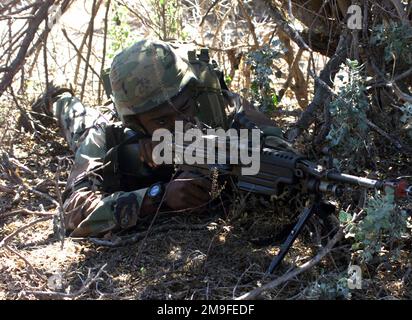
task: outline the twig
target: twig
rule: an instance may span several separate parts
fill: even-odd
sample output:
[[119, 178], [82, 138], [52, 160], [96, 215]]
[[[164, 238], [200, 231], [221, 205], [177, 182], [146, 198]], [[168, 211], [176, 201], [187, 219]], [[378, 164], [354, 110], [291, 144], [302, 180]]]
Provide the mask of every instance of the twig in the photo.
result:
[[203, 16], [200, 23], [199, 22], [199, 27], [202, 27], [203, 24], [210, 11], [215, 7], [220, 0], [215, 0]]
[[10, 14], [15, 15], [22, 12], [27, 10], [33, 7], [37, 8], [41, 5], [42, 1], [40, 0], [38, 1], [33, 3], [16, 10], [17, 11], [10, 12]]
[[15, 193], [15, 192], [14, 190], [2, 185], [0, 185], [0, 192], [11, 193]]
[[395, 82], [406, 77], [412, 74], [412, 68], [395, 77], [394, 76], [392, 81], [387, 80], [383, 72], [379, 70], [379, 69], [374, 62], [372, 57], [370, 57], [370, 63], [373, 69], [382, 79], [382, 80], [379, 84], [379, 82], [374, 85], [375, 87], [380, 85], [392, 88], [398, 99], [406, 101], [412, 103], [412, 96], [405, 93], [401, 91], [401, 90]]
[[[83, 56], [79, 50], [73, 42], [68, 36], [66, 31], [63, 27], [62, 30], [62, 32], [67, 41], [72, 45], [76, 52], [84, 62], [88, 61]], [[102, 80], [100, 76], [94, 68], [93, 68], [89, 63], [88, 66], [93, 73], [98, 77], [101, 82]]]
[[0, 14], [4, 14], [3, 13], [14, 5], [18, 3], [19, 2], [21, 1], [19, 0], [10, 0], [9, 2], [5, 1], [4, 3], [0, 3]]
[[142, 23], [142, 24], [150, 29], [154, 32], [156, 36], [160, 38], [161, 36], [157, 29], [161, 29], [157, 22], [152, 20], [150, 16], [150, 12], [147, 10], [145, 6], [142, 6], [142, 8], [145, 12], [141, 14], [133, 8], [129, 5], [131, 4], [127, 4], [122, 0], [118, 0], [117, 3], [118, 4], [124, 7], [131, 13], [139, 19]]
[[321, 146], [330, 131], [332, 122], [332, 118], [330, 110], [330, 97], [328, 97], [324, 104], [324, 108], [323, 112], [324, 116], [324, 123], [321, 127], [317, 136], [314, 141], [316, 146]]
[[[279, 92], [279, 101], [280, 101], [289, 87], [293, 77], [294, 77], [294, 73], [293, 71], [296, 67], [300, 61], [303, 51], [300, 47], [293, 60], [293, 61], [288, 62], [289, 66], [287, 79], [283, 85], [281, 90]], [[289, 55], [289, 53], [286, 54]]]
[[[45, 29], [39, 36], [37, 40], [30, 49], [27, 54], [27, 57], [31, 56], [34, 53], [38, 51], [41, 46], [42, 42], [43, 42], [44, 34], [49, 32], [52, 30]], [[74, 1], [75, 0], [64, 0], [61, 5], [61, 9], [62, 15], [63, 15]]]
[[219, 52], [223, 52], [227, 53], [228, 51], [232, 51], [237, 49], [246, 48], [251, 48], [252, 46], [248, 44], [240, 44], [229, 47], [223, 48], [218, 47], [210, 46], [204, 43], [199, 42], [195, 40], [193, 40], [190, 42], [197, 46], [203, 47], [207, 47], [209, 49], [213, 51]]
[[[82, 39], [82, 41], [79, 47], [79, 50], [80, 54], [77, 58], [76, 66], [74, 75], [74, 79], [73, 81], [75, 84], [76, 86], [78, 79], [81, 61], [81, 60], [85, 61], [81, 56], [82, 52], [87, 40], [90, 35], [91, 32], [93, 32], [93, 28], [92, 23], [91, 25], [92, 20], [90, 20], [88, 26], [88, 27]], [[99, 0], [98, 4], [97, 2], [97, 11], [100, 6], [102, 2], [102, 0]], [[93, 15], [93, 10], [92, 13]]]
[[[315, 95], [312, 101], [301, 115], [298, 121], [295, 123], [293, 128], [287, 132], [287, 139], [292, 142], [302, 133], [304, 129], [307, 129], [314, 120], [314, 115], [320, 106], [322, 106], [329, 96], [331, 91], [325, 90], [325, 86], [319, 85], [319, 81], [316, 82], [316, 77], [315, 80]], [[332, 85], [332, 82], [341, 64], [347, 56], [349, 37], [345, 31], [340, 38], [339, 44], [333, 57], [328, 62], [320, 74], [319, 79], [328, 85], [328, 87]]]
[[102, 1], [99, 1], [99, 6], [96, 6], [96, 4], [97, 0], [93, 0], [91, 17], [89, 25], [90, 31], [88, 45], [88, 49], [86, 57], [86, 62], [85, 60], [86, 65], [84, 73], [83, 80], [81, 88], [80, 99], [82, 101], [84, 97], [85, 85], [86, 85], [88, 70], [88, 66], [90, 63], [90, 57], [92, 48], [92, 44], [94, 31], [94, 23], [95, 17], [99, 9], [99, 7]]
[[283, 15], [275, 5], [269, 0], [260, 0], [257, 2], [259, 2], [265, 5], [269, 10], [269, 12], [272, 17], [277, 23], [278, 27], [285, 33], [301, 48], [310, 52], [312, 52], [312, 50], [304, 40], [298, 31], [293, 27], [289, 25], [289, 24]]
[[6, 245], [7, 245], [8, 242], [19, 233], [23, 231], [40, 222], [42, 222], [51, 219], [51, 216], [47, 216], [38, 219], [16, 230], [9, 235], [4, 238], [0, 243], [0, 248], [1, 248]]
[[105, 263], [99, 270], [96, 274], [95, 276], [91, 276], [90, 270], [87, 278], [80, 289], [75, 292], [71, 293], [67, 293], [51, 291], [24, 291], [24, 294], [32, 294], [36, 296], [41, 296], [51, 298], [75, 298], [81, 295], [87, 291], [93, 283], [94, 283], [99, 280], [99, 278], [104, 269], [107, 265], [107, 263]]
[[11, 163], [26, 173], [27, 173], [33, 176], [36, 176], [36, 174], [26, 166], [21, 163], [16, 159], [14, 158], [10, 158], [9, 156], [9, 159], [10, 163]]
[[401, 150], [406, 149], [401, 143], [392, 137], [383, 130], [380, 128], [375, 124], [368, 119], [366, 117], [364, 120], [368, 126], [372, 129], [377, 132], [391, 142], [397, 149], [401, 151]]
[[9, 246], [6, 244], [4, 244], [4, 248], [10, 251], [16, 255], [25, 262], [34, 273], [44, 281], [48, 279], [42, 274], [38, 271], [37, 270], [26, 258], [17, 251], [13, 249]]
[[232, 294], [232, 299], [235, 299], [235, 295], [237, 288], [238, 288], [241, 281], [244, 276], [255, 264], [252, 264], [242, 273], [233, 289]]
[[38, 133], [36, 130], [35, 123], [34, 119], [31, 116], [23, 107], [21, 107], [14, 92], [13, 86], [11, 86], [10, 85], [9, 90], [12, 96], [14, 102], [16, 106], [19, 110], [22, 117], [26, 122], [28, 122], [33, 132], [36, 134]]
[[130, 236], [120, 237], [116, 238], [114, 241], [95, 238], [86, 239], [82, 238], [70, 238], [74, 241], [89, 241], [97, 245], [111, 247], [117, 247], [129, 245], [136, 243], [140, 240], [145, 239], [150, 231], [158, 233], [165, 232], [172, 230], [204, 230], [208, 224], [186, 226], [178, 224], [176, 225], [163, 225], [156, 228], [152, 228], [152, 230], [144, 231], [145, 232], [136, 233]]
[[259, 43], [256, 35], [255, 28], [250, 16], [246, 10], [241, 0], [239, 0], [238, 3], [244, 17], [245, 17], [248, 24], [249, 31], [251, 32], [253, 38], [254, 44], [254, 49], [256, 49], [259, 47]]
[[20, 29], [12, 35], [11, 28], [11, 22], [9, 22], [9, 33], [8, 31], [9, 37], [9, 44], [8, 49], [4, 50], [4, 53], [0, 55], [0, 61], [6, 54], [7, 56], [6, 67], [9, 71], [9, 61], [11, 57], [11, 56], [17, 48], [16, 46], [14, 49], [15, 44], [25, 35], [25, 30], [23, 29], [27, 26], [28, 22], [26, 21]]
[[31, 78], [34, 68], [38, 62], [38, 58], [41, 50], [41, 46], [40, 46], [35, 50], [34, 54], [33, 61], [28, 70], [28, 78]]
[[0, 98], [5, 90], [12, 82], [15, 75], [20, 69], [23, 66], [28, 48], [30, 44], [31, 44], [40, 24], [47, 16], [49, 7], [54, 3], [54, 0], [46, 0], [37, 13], [35, 18], [30, 20], [28, 27], [27, 27], [25, 36], [18, 53], [16, 57], [13, 61], [9, 67], [10, 70], [3, 77], [0, 83]]
[[32, 15], [21, 16], [9, 15], [3, 15], [2, 17], [1, 15], [0, 21], [3, 20], [14, 20], [12, 21], [19, 19], [32, 19], [36, 17]]
[[1, 156], [5, 166], [10, 170], [12, 175], [11, 178], [17, 183], [21, 184], [25, 189], [38, 195], [50, 201], [55, 205], [58, 207], [60, 204], [53, 198], [49, 195], [42, 192], [26, 184], [12, 169], [10, 165], [10, 159], [7, 153], [6, 152], [2, 152]]
[[405, 9], [402, 3], [398, 0], [390, 0], [395, 8], [400, 19], [404, 25], [409, 25], [409, 21], [407, 16], [406, 15]]
[[[107, 0], [104, 21], [104, 32], [103, 47], [102, 60], [100, 72], [100, 75], [102, 75], [104, 71], [105, 66], [106, 50], [107, 42], [108, 22], [108, 17], [111, 1], [112, 0]], [[99, 81], [98, 90], [98, 104], [101, 104], [102, 100], [101, 97], [102, 81]]]
[[403, 92], [398, 86], [395, 82], [393, 82], [388, 86], [392, 86], [396, 95], [397, 95], [400, 100], [403, 100], [407, 102], [412, 103], [412, 96]]
[[3, 218], [11, 216], [18, 214], [26, 215], [30, 215], [43, 216], [52, 217], [56, 214], [44, 211], [34, 211], [27, 209], [18, 209], [10, 212], [5, 212], [7, 213], [0, 214], [0, 218]]
[[[47, 46], [48, 32], [44, 34], [43, 53], [44, 68], [46, 85], [46, 92], [50, 92], [50, 87], [48, 71], [47, 49]], [[43, 95], [43, 102], [48, 110], [49, 108], [50, 98], [48, 94]], [[46, 16], [45, 21], [45, 29], [47, 30], [49, 29], [48, 22], [48, 16]]]
[[320, 252], [313, 258], [299, 267], [297, 267], [292, 271], [256, 289], [235, 299], [240, 300], [254, 299], [264, 292], [272, 289], [304, 272], [308, 270], [320, 262], [326, 255], [330, 253], [335, 244], [343, 238], [343, 230], [340, 228], [333, 238], [328, 242], [326, 246], [322, 248]]
[[219, 24], [214, 31], [214, 36], [211, 47], [214, 47], [217, 40], [218, 35], [219, 35], [222, 28], [224, 24], [226, 19], [232, 11], [234, 8], [233, 2], [231, 0], [230, 2], [230, 6], [229, 8], [224, 15], [219, 23]]
[[61, 160], [59, 157], [58, 162], [58, 166], [55, 177], [55, 188], [59, 204], [58, 209], [58, 214], [60, 225], [59, 236], [61, 239], [61, 250], [63, 250], [65, 238], [65, 212], [63, 203], [62, 196], [59, 186], [59, 182], [61, 166]]
[[393, 81], [398, 81], [404, 78], [412, 75], [412, 68], [411, 68], [406, 71], [394, 77]]

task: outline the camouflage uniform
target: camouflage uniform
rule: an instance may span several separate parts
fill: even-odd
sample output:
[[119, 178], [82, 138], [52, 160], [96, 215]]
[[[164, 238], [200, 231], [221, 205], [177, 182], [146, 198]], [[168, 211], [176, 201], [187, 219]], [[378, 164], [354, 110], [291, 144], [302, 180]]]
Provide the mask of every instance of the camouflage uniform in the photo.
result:
[[103, 178], [98, 173], [100, 168], [103, 164], [106, 153], [106, 125], [114, 121], [111, 110], [101, 110], [86, 107], [75, 97], [65, 94], [53, 104], [53, 113], [70, 148], [75, 154], [74, 165], [70, 174], [64, 194], [64, 207], [66, 215], [66, 230], [74, 237], [96, 236], [101, 235], [111, 230], [127, 228], [136, 224], [140, 205], [147, 189], [142, 189], [130, 192], [117, 192], [109, 194], [102, 191]]
[[[138, 224], [140, 207], [149, 186], [128, 192], [124, 191], [105, 192], [103, 186], [104, 177], [101, 170], [107, 153], [106, 132], [108, 125], [115, 121], [113, 107], [104, 109], [90, 108], [86, 107], [76, 98], [66, 93], [59, 97], [53, 104], [53, 113], [70, 148], [75, 154], [74, 165], [70, 174], [64, 194], [65, 226], [71, 237], [99, 236], [109, 232], [128, 228]], [[137, 43], [116, 56], [113, 62], [110, 77], [116, 109], [123, 123], [125, 123], [125, 117], [147, 111], [163, 102], [168, 101], [196, 78], [189, 66], [164, 43], [159, 41], [149, 42], [144, 40]], [[227, 104], [241, 104], [234, 94], [227, 92], [225, 96]], [[146, 77], [132, 72], [137, 65], [146, 73]], [[271, 123], [266, 122], [266, 127], [270, 130]], [[125, 129], [126, 134], [131, 129]], [[250, 106], [249, 111], [253, 111]]]

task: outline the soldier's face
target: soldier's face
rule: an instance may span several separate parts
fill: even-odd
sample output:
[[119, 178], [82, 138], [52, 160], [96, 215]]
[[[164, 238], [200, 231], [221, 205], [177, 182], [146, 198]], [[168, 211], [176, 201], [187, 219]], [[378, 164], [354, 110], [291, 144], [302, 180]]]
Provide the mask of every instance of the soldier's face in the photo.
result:
[[175, 126], [175, 121], [191, 122], [194, 123], [194, 117], [196, 113], [196, 102], [189, 94], [182, 94], [168, 102], [167, 102], [152, 110], [138, 116], [138, 120], [140, 124], [145, 130], [147, 134], [152, 135], [155, 130], [162, 128], [167, 129], [173, 133]]

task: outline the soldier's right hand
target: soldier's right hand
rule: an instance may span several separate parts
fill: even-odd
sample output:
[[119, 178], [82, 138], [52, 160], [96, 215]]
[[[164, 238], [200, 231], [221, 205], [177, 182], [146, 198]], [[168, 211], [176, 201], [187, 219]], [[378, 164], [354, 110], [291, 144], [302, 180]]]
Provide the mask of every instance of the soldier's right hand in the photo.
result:
[[176, 178], [167, 184], [165, 198], [165, 202], [170, 209], [174, 210], [195, 209], [199, 210], [210, 201], [211, 197], [210, 193], [212, 184], [210, 180], [195, 173], [184, 171]]
[[153, 168], [157, 166], [157, 165], [153, 160], [152, 155], [153, 149], [158, 142], [154, 142], [151, 138], [144, 138], [139, 140], [140, 149], [139, 152], [139, 156], [141, 161], [146, 163], [148, 165]]

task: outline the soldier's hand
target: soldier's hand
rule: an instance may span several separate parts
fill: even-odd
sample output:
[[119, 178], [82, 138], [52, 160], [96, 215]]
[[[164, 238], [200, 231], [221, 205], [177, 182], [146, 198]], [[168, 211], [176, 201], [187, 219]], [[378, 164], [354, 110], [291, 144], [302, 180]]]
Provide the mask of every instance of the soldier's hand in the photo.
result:
[[152, 138], [144, 138], [139, 140], [139, 156], [141, 161], [146, 163], [148, 165], [153, 168], [158, 166], [153, 160], [152, 155], [153, 149], [158, 142], [155, 142], [150, 139]]
[[165, 202], [171, 210], [177, 210], [190, 209], [194, 208], [198, 209], [209, 202], [211, 198], [210, 193], [212, 184], [209, 179], [194, 173], [184, 171], [175, 179], [168, 183], [166, 187]]

